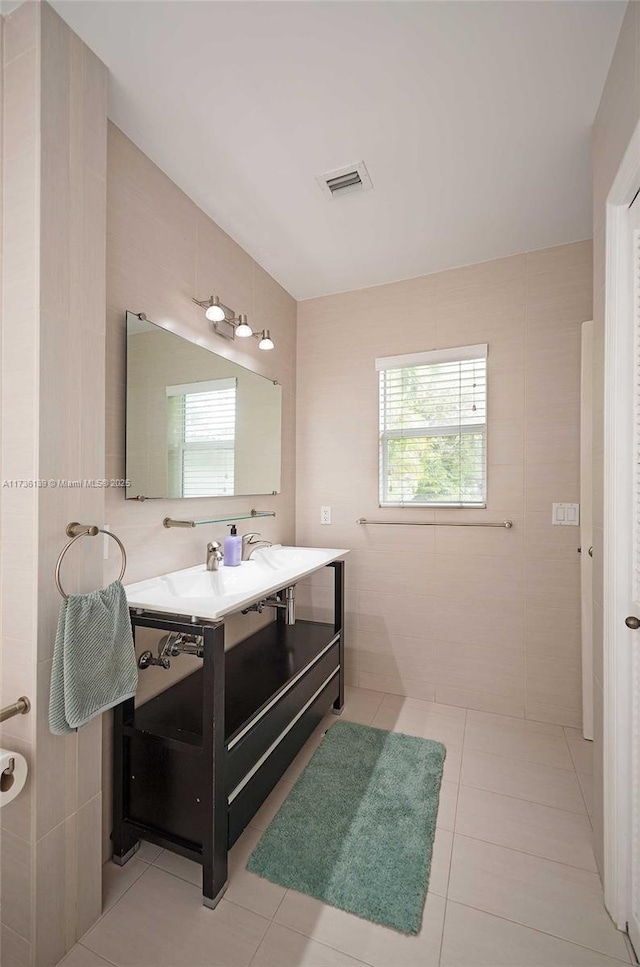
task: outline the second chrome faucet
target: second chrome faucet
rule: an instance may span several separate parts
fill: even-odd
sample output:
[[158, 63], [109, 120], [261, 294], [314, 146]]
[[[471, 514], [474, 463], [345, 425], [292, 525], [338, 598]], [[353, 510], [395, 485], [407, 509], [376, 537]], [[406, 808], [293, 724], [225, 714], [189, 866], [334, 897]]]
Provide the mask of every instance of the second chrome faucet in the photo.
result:
[[273, 546], [271, 541], [264, 540], [260, 540], [260, 534], [251, 532], [242, 536], [242, 561], [248, 561], [254, 552], [260, 548], [269, 547]]

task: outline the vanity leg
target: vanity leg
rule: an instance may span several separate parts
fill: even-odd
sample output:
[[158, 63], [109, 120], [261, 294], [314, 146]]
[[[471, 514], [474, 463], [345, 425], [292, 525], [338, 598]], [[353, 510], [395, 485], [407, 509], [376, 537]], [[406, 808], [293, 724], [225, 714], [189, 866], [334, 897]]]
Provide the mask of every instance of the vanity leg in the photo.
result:
[[113, 791], [113, 829], [112, 834], [113, 850], [112, 861], [121, 866], [125, 865], [139, 849], [140, 841], [133, 831], [126, 825], [125, 820], [127, 809], [127, 793], [130, 770], [128, 738], [124, 734], [124, 724], [133, 720], [136, 701], [132, 698], [114, 708], [113, 719], [113, 775], [112, 779]]
[[228, 804], [224, 766], [225, 758], [225, 674], [224, 623], [213, 627], [204, 627], [203, 692], [203, 747], [204, 767], [207, 780], [205, 788], [210, 793], [205, 795], [204, 808], [203, 865], [203, 904], [211, 909], [215, 908], [225, 892], [227, 883], [228, 821]]
[[334, 633], [340, 633], [339, 648], [339, 660], [340, 664], [339, 681], [339, 694], [333, 706], [333, 712], [337, 715], [342, 713], [344, 705], [344, 679], [345, 671], [344, 662], [345, 658], [344, 627], [344, 606], [345, 598], [344, 561], [334, 561], [331, 565], [334, 569]]

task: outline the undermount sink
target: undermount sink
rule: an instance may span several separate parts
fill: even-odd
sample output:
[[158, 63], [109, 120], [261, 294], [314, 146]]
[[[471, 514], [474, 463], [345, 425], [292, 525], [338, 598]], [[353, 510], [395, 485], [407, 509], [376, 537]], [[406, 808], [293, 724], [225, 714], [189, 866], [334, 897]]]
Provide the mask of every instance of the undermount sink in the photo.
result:
[[251, 559], [235, 567], [222, 567], [217, 571], [207, 571], [204, 564], [169, 573], [124, 587], [130, 608], [216, 620], [242, 609], [276, 591], [293, 584], [314, 571], [345, 555], [348, 550], [305, 547], [289, 547], [276, 545], [255, 550]]

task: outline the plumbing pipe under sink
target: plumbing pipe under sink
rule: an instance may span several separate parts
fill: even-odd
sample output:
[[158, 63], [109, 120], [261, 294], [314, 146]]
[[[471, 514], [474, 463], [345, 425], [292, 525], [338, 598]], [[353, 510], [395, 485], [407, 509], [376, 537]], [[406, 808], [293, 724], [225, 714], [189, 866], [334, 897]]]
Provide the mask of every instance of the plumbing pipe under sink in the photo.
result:
[[242, 614], [246, 614], [252, 611], [262, 612], [265, 607], [271, 607], [275, 609], [284, 609], [285, 613], [285, 624], [290, 625], [295, 625], [295, 607], [294, 586], [288, 586], [284, 591], [284, 602], [277, 596], [264, 599], [255, 603], [242, 611]]

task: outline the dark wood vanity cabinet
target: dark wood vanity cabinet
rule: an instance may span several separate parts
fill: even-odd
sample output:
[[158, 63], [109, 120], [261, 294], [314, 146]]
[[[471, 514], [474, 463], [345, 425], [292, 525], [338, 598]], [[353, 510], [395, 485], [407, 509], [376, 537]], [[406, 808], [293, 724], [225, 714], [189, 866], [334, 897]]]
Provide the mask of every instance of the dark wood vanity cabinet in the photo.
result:
[[201, 635], [204, 641], [203, 667], [137, 708], [133, 698], [114, 709], [114, 791], [113, 860], [122, 865], [134, 854], [142, 838], [203, 864], [203, 903], [214, 907], [224, 892], [227, 879], [227, 853], [331, 706], [338, 713], [343, 706], [344, 636], [344, 562], [338, 560], [326, 566], [334, 568], [335, 610], [333, 623], [298, 620], [288, 627], [279, 611], [276, 620], [225, 652], [223, 623], [191, 623], [180, 617], [132, 612], [132, 628], [143, 627]]

